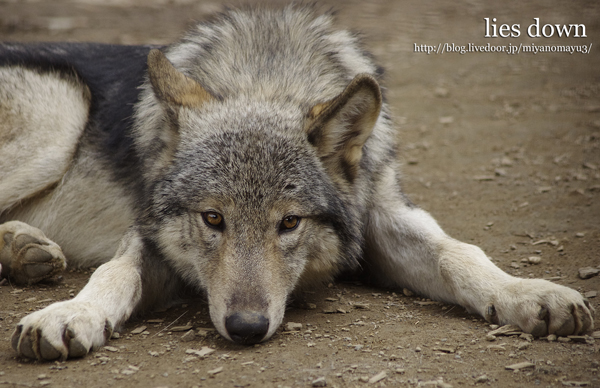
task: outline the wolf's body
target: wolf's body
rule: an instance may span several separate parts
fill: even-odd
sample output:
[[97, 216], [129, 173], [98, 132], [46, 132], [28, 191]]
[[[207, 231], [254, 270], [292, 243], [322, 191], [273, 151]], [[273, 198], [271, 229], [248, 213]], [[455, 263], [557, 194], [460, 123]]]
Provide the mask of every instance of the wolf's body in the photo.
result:
[[240, 343], [255, 343], [272, 337], [282, 321], [286, 302], [293, 290], [305, 284], [330, 279], [344, 269], [367, 268], [382, 286], [406, 287], [429, 297], [461, 305], [493, 322], [515, 324], [536, 335], [580, 333], [594, 327], [588, 303], [576, 291], [541, 280], [513, 278], [496, 267], [479, 248], [449, 238], [429, 215], [406, 199], [400, 188], [395, 133], [377, 82], [379, 71], [351, 33], [334, 29], [329, 15], [315, 17], [309, 9], [288, 7], [282, 10], [231, 11], [199, 25], [178, 43], [158, 51], [149, 46], [126, 47], [88, 44], [0, 45], [0, 222], [0, 261], [6, 274], [25, 283], [49, 277], [66, 266], [62, 250], [71, 266], [99, 266], [84, 289], [72, 300], [57, 303], [22, 319], [13, 336], [13, 347], [23, 356], [46, 359], [80, 356], [104, 343], [109, 333], [135, 311], [163, 303], [184, 284], [207, 294], [212, 321], [222, 336]]

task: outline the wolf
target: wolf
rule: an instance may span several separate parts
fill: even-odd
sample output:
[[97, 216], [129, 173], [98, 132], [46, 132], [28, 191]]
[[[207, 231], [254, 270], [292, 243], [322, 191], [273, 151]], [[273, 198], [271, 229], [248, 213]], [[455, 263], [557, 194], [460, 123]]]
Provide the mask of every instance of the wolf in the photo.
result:
[[575, 290], [538, 279], [518, 279], [500, 270], [479, 247], [451, 239], [428, 213], [411, 202], [401, 189], [397, 134], [380, 86], [382, 71], [361, 45], [359, 35], [335, 27], [332, 13], [320, 14], [310, 7], [293, 5], [277, 9], [230, 9], [194, 26], [179, 42], [165, 47], [107, 45], [86, 43], [1, 44], [0, 49], [0, 259], [3, 274], [26, 285], [53, 276], [66, 267], [98, 267], [76, 298], [59, 302], [25, 316], [15, 328], [11, 345], [20, 356], [42, 360], [81, 357], [104, 344], [118, 326], [132, 315], [167, 303], [184, 287], [206, 295], [212, 322], [222, 337], [240, 344], [254, 344], [272, 338], [282, 322], [287, 301], [296, 289], [328, 281], [345, 271], [364, 271], [380, 287], [406, 287], [426, 297], [460, 305], [494, 323], [516, 325], [535, 336], [580, 334], [593, 328], [592, 306]]

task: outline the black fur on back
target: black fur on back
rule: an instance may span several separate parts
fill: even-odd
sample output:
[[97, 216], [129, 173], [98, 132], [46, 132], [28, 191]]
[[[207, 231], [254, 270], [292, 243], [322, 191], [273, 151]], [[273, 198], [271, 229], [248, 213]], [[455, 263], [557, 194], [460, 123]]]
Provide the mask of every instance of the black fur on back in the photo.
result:
[[32, 44], [10, 43], [0, 43], [0, 66], [19, 66], [44, 72], [53, 72], [69, 77], [74, 76], [89, 88], [92, 98], [89, 119], [82, 141], [87, 143], [103, 157], [105, 163], [109, 164], [116, 180], [123, 180], [126, 185], [137, 190], [141, 190], [141, 180], [130, 181], [139, 175], [139, 160], [134, 151], [131, 130], [133, 122], [133, 109], [139, 94], [139, 87], [143, 82], [147, 67], [146, 59], [149, 51], [155, 46], [127, 46], [91, 43], [40, 43]]

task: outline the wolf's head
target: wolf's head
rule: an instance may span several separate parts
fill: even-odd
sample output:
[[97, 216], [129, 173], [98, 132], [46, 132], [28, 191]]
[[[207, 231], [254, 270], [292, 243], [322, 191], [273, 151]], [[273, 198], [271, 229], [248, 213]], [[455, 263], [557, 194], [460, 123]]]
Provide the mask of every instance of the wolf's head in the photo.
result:
[[154, 241], [164, 256], [186, 281], [207, 292], [212, 320], [221, 335], [238, 343], [251, 344], [268, 339], [281, 324], [288, 296], [301, 283], [328, 279], [345, 266], [354, 266], [361, 252], [363, 222], [355, 190], [360, 178], [363, 147], [377, 120], [381, 105], [380, 89], [375, 80], [367, 75], [357, 75], [337, 97], [308, 106], [296, 101], [282, 101], [243, 95], [227, 98], [217, 98], [191, 78], [176, 70], [160, 51], [154, 49], [148, 57], [150, 88], [162, 108], [161, 133], [152, 140], [156, 156], [146, 177], [149, 194], [147, 209], [143, 217], [147, 237]]

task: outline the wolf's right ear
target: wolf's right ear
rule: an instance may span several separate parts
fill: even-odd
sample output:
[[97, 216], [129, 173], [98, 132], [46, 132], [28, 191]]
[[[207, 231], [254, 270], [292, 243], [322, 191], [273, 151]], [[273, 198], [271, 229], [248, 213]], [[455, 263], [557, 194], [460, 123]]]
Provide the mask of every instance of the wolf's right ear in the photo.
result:
[[197, 82], [178, 71], [160, 50], [156, 49], [152, 49], [149, 54], [147, 60], [149, 77], [153, 90], [162, 103], [166, 105], [171, 111], [176, 112], [178, 107], [198, 108], [207, 102], [215, 98]]

